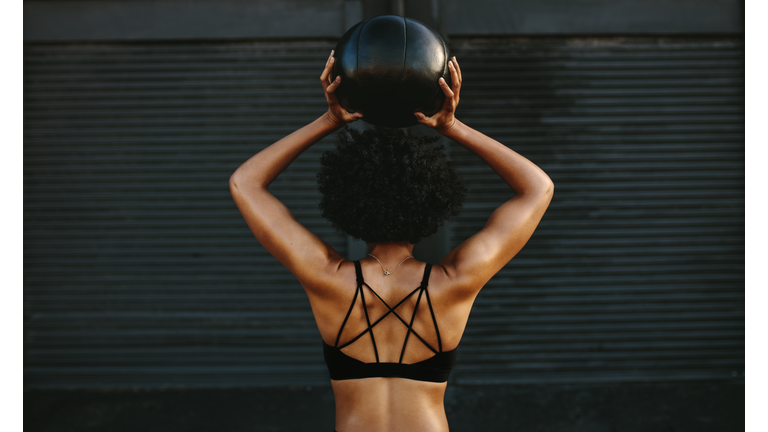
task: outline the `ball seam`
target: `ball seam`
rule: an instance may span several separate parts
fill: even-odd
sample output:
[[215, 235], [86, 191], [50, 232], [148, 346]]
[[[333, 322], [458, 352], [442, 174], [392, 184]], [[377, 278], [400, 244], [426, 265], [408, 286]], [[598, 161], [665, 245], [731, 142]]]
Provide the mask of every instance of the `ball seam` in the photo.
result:
[[403, 66], [401, 72], [401, 79], [398, 92], [398, 95], [396, 99], [397, 103], [401, 103], [402, 92], [404, 80], [404, 73], [406, 68], [407, 50], [408, 41], [407, 36], [407, 20], [404, 16], [403, 19], [404, 40], [403, 55]]
[[356, 47], [356, 61], [355, 72], [356, 80], [360, 88], [360, 90], [364, 97], [365, 94], [363, 90], [363, 86], [359, 76], [359, 62], [360, 42], [360, 38], [362, 33], [365, 26], [369, 20], [365, 20], [360, 27], [358, 33]]

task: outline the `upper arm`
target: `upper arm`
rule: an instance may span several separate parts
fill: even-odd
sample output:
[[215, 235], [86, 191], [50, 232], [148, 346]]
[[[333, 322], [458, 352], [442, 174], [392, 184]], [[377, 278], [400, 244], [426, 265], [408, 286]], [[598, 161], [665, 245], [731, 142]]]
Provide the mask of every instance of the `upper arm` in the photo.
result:
[[290, 210], [264, 187], [256, 185], [242, 184], [234, 174], [230, 180], [230, 190], [237, 206], [249, 227], [259, 242], [307, 288], [321, 286], [324, 275], [335, 271], [344, 259], [331, 246], [296, 220]]
[[494, 211], [482, 229], [455, 248], [440, 263], [448, 276], [461, 294], [474, 297], [484, 284], [508, 263], [525, 245], [538, 225], [551, 200], [554, 186], [550, 181], [547, 187], [537, 192], [524, 195], [517, 195], [503, 204]]

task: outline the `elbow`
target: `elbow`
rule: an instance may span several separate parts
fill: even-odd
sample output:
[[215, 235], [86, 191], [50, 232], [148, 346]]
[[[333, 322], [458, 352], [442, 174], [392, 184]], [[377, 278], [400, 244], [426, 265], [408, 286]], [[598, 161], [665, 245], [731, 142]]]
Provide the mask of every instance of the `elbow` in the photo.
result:
[[259, 182], [259, 179], [255, 179], [238, 169], [230, 176], [229, 183], [230, 194], [236, 199], [239, 197], [249, 196], [253, 196], [257, 195], [263, 191], [266, 191], [266, 187]]
[[236, 195], [240, 193], [239, 185], [241, 184], [241, 180], [239, 174], [238, 176], [238, 171], [236, 171], [230, 176], [229, 181], [229, 185], [230, 193], [234, 196], [238, 196]]
[[552, 200], [554, 192], [554, 184], [551, 179], [547, 176], [547, 179], [546, 186], [544, 189], [543, 199], [546, 203], [547, 208], [548, 207]]
[[547, 174], [543, 173], [542, 172], [542, 176], [536, 184], [535, 190], [537, 195], [549, 198], [553, 197], [554, 189], [554, 183]]
[[553, 181], [548, 177], [550, 176], [546, 176], [546, 180], [545, 195], [551, 198], [553, 196], [554, 190], [555, 187]]
[[259, 167], [253, 164], [249, 161], [236, 169], [230, 177], [229, 182], [230, 191], [233, 195], [238, 194], [249, 194], [258, 189], [265, 189], [268, 187], [269, 183], [262, 173], [259, 173]]
[[554, 193], [554, 184], [550, 178], [545, 174], [542, 179], [533, 195], [534, 199], [538, 201], [539, 205], [543, 205], [544, 208], [548, 207], [552, 200]]

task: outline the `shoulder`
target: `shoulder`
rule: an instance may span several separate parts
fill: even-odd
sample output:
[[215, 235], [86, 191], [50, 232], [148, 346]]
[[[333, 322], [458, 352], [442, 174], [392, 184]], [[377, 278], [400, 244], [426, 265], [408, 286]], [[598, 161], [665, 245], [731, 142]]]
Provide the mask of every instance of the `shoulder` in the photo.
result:
[[453, 266], [442, 264], [433, 264], [429, 280], [430, 290], [435, 292], [439, 292], [449, 300], [457, 302], [462, 302], [475, 297], [483, 285], [478, 283], [476, 278], [469, 277], [456, 271]]
[[304, 273], [299, 277], [299, 281], [311, 299], [315, 298], [333, 299], [346, 292], [354, 289], [356, 285], [356, 278], [355, 261], [340, 258], [335, 260], [329, 260], [328, 264], [321, 268], [317, 268], [313, 271]]

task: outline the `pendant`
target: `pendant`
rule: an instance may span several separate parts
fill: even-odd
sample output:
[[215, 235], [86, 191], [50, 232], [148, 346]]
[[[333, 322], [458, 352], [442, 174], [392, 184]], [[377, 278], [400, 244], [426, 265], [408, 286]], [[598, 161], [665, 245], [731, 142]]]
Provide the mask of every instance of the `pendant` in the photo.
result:
[[384, 275], [387, 276], [388, 276], [392, 273], [388, 270], [390, 269], [388, 269], [384, 271]]

